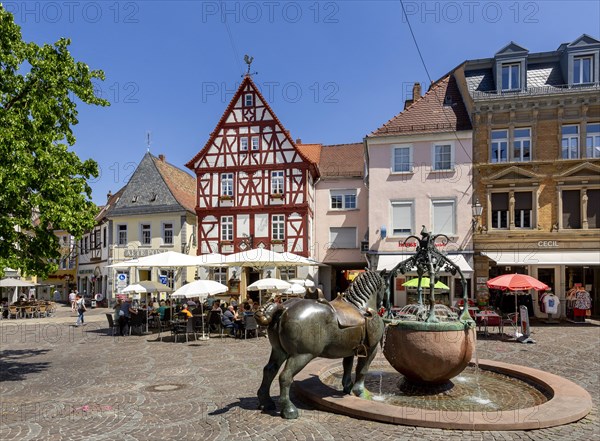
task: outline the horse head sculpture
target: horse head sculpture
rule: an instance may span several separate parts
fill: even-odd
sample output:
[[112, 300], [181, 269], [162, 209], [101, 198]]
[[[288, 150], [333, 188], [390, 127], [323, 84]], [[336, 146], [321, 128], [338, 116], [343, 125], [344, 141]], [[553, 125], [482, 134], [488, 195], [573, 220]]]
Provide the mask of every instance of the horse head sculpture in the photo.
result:
[[[289, 390], [294, 376], [304, 368], [314, 357], [343, 358], [343, 372], [342, 383], [344, 392], [363, 397], [371, 396], [364, 385], [365, 376], [376, 353], [378, 344], [383, 336], [384, 324], [376, 312], [383, 303], [387, 282], [377, 273], [369, 270], [359, 274], [347, 290], [331, 302], [321, 297], [317, 299], [291, 299], [282, 304], [269, 303], [257, 311], [255, 315], [258, 323], [268, 326], [268, 334], [272, 349], [269, 360], [263, 370], [263, 379], [257, 394], [262, 409], [269, 411], [275, 409], [275, 404], [269, 394], [270, 386], [281, 366], [285, 365], [279, 377], [281, 412], [282, 417], [290, 419], [298, 417], [298, 411], [289, 398]], [[355, 355], [358, 357], [355, 379], [352, 383], [351, 371]]]

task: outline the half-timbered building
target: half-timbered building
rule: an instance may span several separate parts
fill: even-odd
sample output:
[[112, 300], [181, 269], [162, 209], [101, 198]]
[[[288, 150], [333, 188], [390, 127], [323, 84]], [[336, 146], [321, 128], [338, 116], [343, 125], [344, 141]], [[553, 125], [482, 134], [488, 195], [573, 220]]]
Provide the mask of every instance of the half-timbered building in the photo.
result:
[[290, 252], [307, 257], [311, 255], [311, 233], [314, 216], [314, 183], [319, 173], [311, 154], [310, 148], [304, 149], [297, 146], [254, 83], [250, 75], [246, 75], [204, 147], [185, 165], [197, 175], [198, 253], [203, 254], [214, 252], [229, 254], [252, 248], [264, 248], [279, 252]]

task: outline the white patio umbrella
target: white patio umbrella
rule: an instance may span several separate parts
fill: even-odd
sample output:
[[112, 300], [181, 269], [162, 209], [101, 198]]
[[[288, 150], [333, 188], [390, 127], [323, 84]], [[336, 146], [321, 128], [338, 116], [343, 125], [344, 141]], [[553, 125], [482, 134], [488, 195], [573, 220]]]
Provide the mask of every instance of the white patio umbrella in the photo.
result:
[[38, 286], [38, 284], [19, 279], [10, 278], [0, 279], [0, 287], [10, 287], [10, 288], [14, 287], [13, 297], [12, 295], [11, 303], [17, 302], [18, 298], [18, 288], [21, 287], [29, 287], [29, 288], [33, 287]]
[[201, 319], [202, 323], [202, 335], [201, 340], [207, 340], [208, 338], [205, 334], [203, 307], [203, 303], [208, 296], [223, 293], [229, 290], [227, 286], [212, 280], [197, 280], [187, 284], [176, 290], [171, 296], [175, 298], [193, 298], [198, 297], [200, 301], [202, 313]]
[[120, 291], [123, 293], [147, 293], [146, 288], [139, 284], [133, 284], [127, 286]]
[[166, 252], [129, 260], [110, 265], [108, 266], [113, 268], [134, 267], [177, 267], [198, 266], [197, 260], [197, 256], [189, 255], [173, 251], [168, 251]]
[[282, 292], [285, 294], [292, 295], [303, 295], [306, 293], [306, 289], [304, 286], [294, 283], [289, 288]]
[[222, 254], [216, 253], [209, 254], [205, 254], [194, 256], [197, 266], [218, 267], [223, 266], [227, 266], [227, 263], [225, 262], [226, 256]]
[[290, 283], [299, 285], [305, 287], [313, 287], [316, 285], [315, 284], [312, 280], [308, 279], [289, 279], [288, 282]]
[[265, 278], [257, 281], [247, 286], [247, 290], [253, 291], [254, 290], [280, 291], [284, 291], [292, 286], [287, 282], [280, 279], [272, 278]]
[[251, 267], [255, 268], [274, 267], [285, 267], [313, 265], [310, 260], [292, 253], [280, 253], [264, 248], [255, 248], [226, 256], [225, 263], [230, 266]]
[[172, 293], [173, 289], [167, 285], [161, 283], [157, 281], [151, 281], [145, 280], [147, 281], [141, 281], [137, 284], [141, 286], [145, 289], [144, 293], [152, 293], [161, 292]]

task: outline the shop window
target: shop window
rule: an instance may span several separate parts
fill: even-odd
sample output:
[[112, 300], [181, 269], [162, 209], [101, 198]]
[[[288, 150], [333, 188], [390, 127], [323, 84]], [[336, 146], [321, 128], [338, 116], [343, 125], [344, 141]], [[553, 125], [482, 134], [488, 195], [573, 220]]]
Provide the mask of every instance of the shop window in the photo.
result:
[[520, 228], [532, 228], [532, 196], [533, 196], [531, 192], [514, 192], [515, 204], [515, 217], [514, 221], [515, 227]]
[[491, 204], [492, 214], [491, 225], [493, 229], [508, 229], [508, 218], [509, 212], [508, 201], [509, 197], [508, 193], [493, 193], [491, 196]]
[[594, 189], [592, 190], [587, 190], [586, 192], [588, 200], [587, 203], [587, 216], [588, 228], [592, 229], [596, 229], [600, 228], [600, 189]]
[[562, 190], [562, 229], [580, 229], [581, 227], [580, 190]]

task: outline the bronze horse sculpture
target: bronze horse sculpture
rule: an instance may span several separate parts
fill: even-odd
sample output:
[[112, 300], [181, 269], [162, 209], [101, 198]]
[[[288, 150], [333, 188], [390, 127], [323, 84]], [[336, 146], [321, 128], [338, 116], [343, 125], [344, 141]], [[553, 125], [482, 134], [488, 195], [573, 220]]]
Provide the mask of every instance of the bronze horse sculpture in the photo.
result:
[[[351, 393], [364, 398], [371, 397], [364, 385], [365, 376], [377, 351], [377, 344], [381, 341], [384, 330], [384, 323], [377, 313], [382, 304], [387, 285], [385, 280], [376, 272], [366, 271], [358, 275], [348, 289], [334, 301], [329, 302], [322, 298], [317, 300], [301, 299], [290, 299], [283, 304], [269, 303], [257, 311], [255, 315], [258, 323], [268, 327], [268, 335], [272, 348], [269, 360], [263, 370], [263, 379], [257, 394], [261, 409], [268, 411], [275, 411], [275, 404], [269, 393], [270, 387], [277, 373], [285, 361], [285, 366], [279, 376], [281, 416], [287, 419], [298, 418], [298, 411], [289, 398], [289, 392], [294, 376], [299, 372], [315, 357], [334, 358], [343, 358], [343, 372], [342, 383], [344, 393]], [[351, 375], [354, 356], [358, 356], [354, 384]]]

